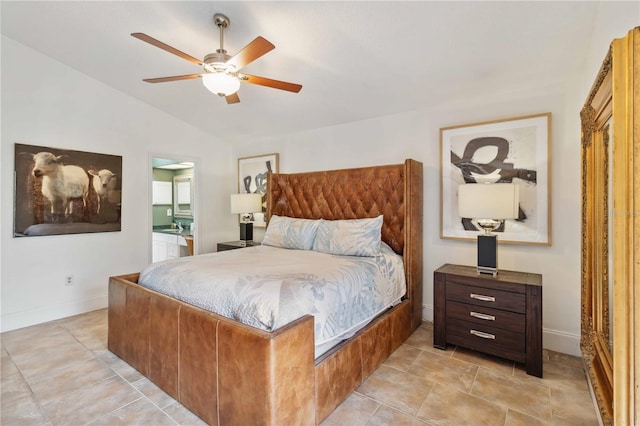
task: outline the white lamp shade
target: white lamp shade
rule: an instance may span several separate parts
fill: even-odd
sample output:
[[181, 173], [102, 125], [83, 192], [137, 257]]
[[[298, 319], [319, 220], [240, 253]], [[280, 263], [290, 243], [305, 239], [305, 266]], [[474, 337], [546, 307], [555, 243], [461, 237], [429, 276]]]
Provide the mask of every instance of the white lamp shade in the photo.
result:
[[262, 212], [262, 195], [254, 193], [246, 193], [244, 194], [231, 194], [231, 213], [235, 213], [240, 214]]
[[222, 96], [227, 96], [236, 92], [237, 92], [240, 86], [240, 81], [236, 78], [224, 72], [211, 72], [203, 75], [202, 78], [203, 83], [206, 88], [215, 94]]
[[519, 186], [515, 184], [504, 183], [492, 184], [486, 184], [479, 183], [475, 184], [466, 184], [458, 186], [458, 213], [461, 218], [482, 219], [493, 219], [497, 220], [506, 219], [514, 219], [518, 217], [519, 209]]

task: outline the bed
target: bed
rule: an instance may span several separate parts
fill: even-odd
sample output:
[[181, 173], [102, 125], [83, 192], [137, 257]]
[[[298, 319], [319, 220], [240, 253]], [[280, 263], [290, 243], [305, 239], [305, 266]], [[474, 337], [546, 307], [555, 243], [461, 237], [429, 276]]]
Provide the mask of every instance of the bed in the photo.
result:
[[396, 253], [402, 256], [406, 281], [406, 293], [401, 302], [381, 314], [354, 335], [316, 357], [314, 341], [314, 316], [306, 315], [270, 332], [244, 324], [141, 286], [138, 273], [109, 278], [109, 317], [108, 348], [208, 423], [213, 425], [256, 424], [319, 424], [389, 356], [422, 322], [422, 163], [407, 159], [403, 164], [295, 174], [272, 174], [268, 175], [267, 216], [329, 220], [383, 217], [382, 240]]

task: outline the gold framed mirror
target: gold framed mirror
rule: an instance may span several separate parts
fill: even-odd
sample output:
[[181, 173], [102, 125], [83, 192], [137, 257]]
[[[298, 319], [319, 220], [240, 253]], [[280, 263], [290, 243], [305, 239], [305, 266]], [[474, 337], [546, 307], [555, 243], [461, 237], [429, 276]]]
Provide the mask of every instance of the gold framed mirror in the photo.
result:
[[611, 49], [602, 65], [599, 75], [581, 112], [582, 130], [582, 325], [581, 344], [585, 360], [589, 368], [592, 383], [604, 423], [610, 423], [613, 415], [613, 352], [608, 344], [610, 333], [609, 301], [612, 295], [610, 288], [610, 199], [611, 144], [612, 96]]
[[626, 37], [614, 40], [581, 112], [582, 132], [582, 268], [581, 279], [582, 293], [581, 346], [585, 367], [604, 424], [636, 424], [640, 419], [636, 408], [639, 391], [635, 390], [640, 382], [639, 360], [640, 338], [635, 330], [640, 322], [640, 286], [635, 283], [640, 280], [640, 157], [640, 27], [630, 31]]

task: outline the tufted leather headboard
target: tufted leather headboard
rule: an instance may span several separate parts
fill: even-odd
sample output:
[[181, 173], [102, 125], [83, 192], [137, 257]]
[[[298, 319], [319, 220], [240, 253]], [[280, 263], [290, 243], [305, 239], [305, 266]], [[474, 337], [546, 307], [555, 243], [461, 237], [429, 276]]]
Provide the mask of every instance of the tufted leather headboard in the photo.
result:
[[421, 323], [422, 313], [423, 239], [423, 184], [422, 163], [409, 159], [402, 164], [338, 170], [289, 174], [269, 173], [267, 183], [267, 220], [273, 215], [285, 216], [299, 218], [337, 220], [373, 217], [383, 214], [382, 239], [397, 253], [403, 256], [408, 287], [407, 296], [411, 303], [411, 322], [414, 329]]
[[[407, 162], [405, 164], [291, 174], [282, 174], [272, 173], [269, 177], [267, 188], [269, 192], [267, 199], [268, 211], [267, 216], [275, 215], [299, 218], [335, 220], [376, 217], [383, 213], [382, 239], [397, 253], [403, 254], [405, 242], [405, 232], [407, 185]], [[406, 160], [414, 163], [421, 164], [412, 160]]]

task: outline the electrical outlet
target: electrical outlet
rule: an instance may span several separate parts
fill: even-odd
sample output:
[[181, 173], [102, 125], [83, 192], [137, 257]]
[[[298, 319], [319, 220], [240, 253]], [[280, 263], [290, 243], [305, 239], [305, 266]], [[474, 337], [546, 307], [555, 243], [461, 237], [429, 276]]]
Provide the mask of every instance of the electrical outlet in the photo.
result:
[[65, 286], [72, 286], [73, 284], [73, 277], [72, 275], [68, 275], [64, 277]]
[[172, 209], [167, 209], [167, 216], [172, 216]]

